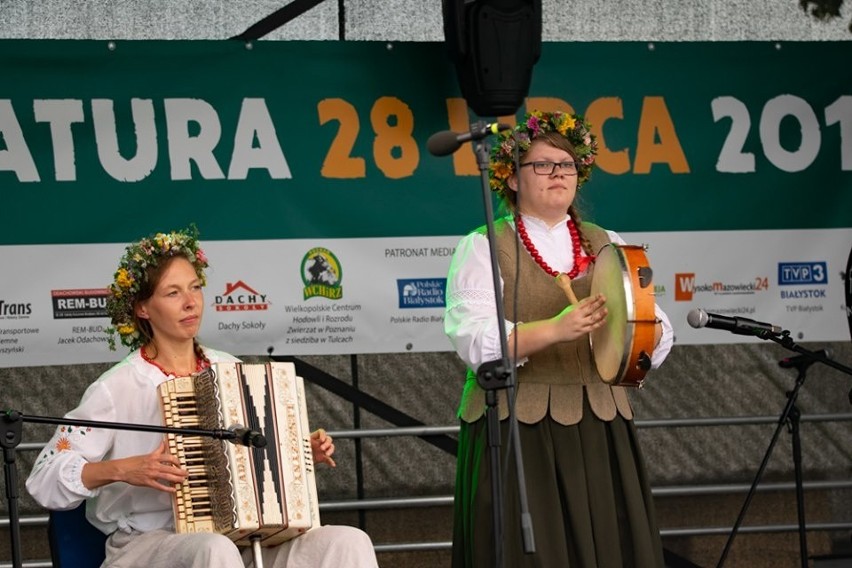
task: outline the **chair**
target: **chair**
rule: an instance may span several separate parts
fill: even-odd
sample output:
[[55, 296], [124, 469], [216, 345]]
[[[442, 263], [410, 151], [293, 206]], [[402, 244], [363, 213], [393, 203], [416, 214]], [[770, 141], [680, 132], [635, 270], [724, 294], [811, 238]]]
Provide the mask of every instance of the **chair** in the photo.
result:
[[105, 559], [105, 544], [107, 536], [88, 522], [85, 516], [85, 502], [73, 509], [62, 511], [50, 511], [48, 523], [48, 537], [52, 563], [54, 568], [99, 568]]

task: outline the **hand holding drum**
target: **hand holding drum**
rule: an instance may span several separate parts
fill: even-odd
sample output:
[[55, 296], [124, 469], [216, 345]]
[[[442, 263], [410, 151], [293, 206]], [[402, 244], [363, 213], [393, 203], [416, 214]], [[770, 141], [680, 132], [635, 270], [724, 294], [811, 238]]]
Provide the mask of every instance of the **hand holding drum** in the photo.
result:
[[[596, 258], [591, 287], [591, 298], [602, 294], [605, 299], [608, 315], [604, 324], [591, 331], [590, 338], [595, 365], [603, 381], [611, 385], [628, 386], [641, 386], [645, 376], [650, 367], [655, 340], [656, 324], [655, 305], [652, 275], [643, 247], [628, 245], [618, 245], [610, 243], [602, 248]], [[559, 275], [556, 280], [573, 305], [578, 303], [567, 276]]]
[[563, 273], [556, 275], [557, 284], [562, 288], [571, 305], [560, 314], [571, 321], [566, 321], [565, 329], [568, 333], [566, 337], [572, 340], [582, 335], [589, 334], [606, 323], [607, 311], [605, 304], [605, 297], [601, 294], [594, 295], [579, 301], [573, 291], [570, 277]]

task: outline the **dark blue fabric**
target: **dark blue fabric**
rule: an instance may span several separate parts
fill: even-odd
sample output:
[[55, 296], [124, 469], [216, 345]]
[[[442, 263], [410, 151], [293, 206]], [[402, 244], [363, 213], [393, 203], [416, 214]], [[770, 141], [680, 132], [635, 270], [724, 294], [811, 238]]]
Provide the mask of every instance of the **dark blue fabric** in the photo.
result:
[[50, 511], [49, 515], [48, 532], [51, 555], [54, 568], [99, 568], [103, 562], [105, 557], [105, 544], [107, 536], [90, 524], [85, 517], [85, 502], [74, 509], [65, 511]]

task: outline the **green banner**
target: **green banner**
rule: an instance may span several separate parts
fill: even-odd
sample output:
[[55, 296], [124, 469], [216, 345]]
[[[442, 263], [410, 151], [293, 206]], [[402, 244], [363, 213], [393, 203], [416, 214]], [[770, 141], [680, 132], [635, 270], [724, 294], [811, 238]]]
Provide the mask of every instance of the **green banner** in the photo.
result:
[[[250, 48], [238, 41], [7, 41], [0, 42], [0, 182], [0, 245], [25, 244], [126, 242], [149, 232], [197, 223], [205, 240], [384, 237], [462, 234], [483, 222], [482, 196], [475, 162], [468, 144], [452, 157], [436, 158], [426, 151], [426, 140], [438, 130], [465, 130], [469, 118], [443, 43], [317, 42], [254, 42]], [[852, 78], [837, 62], [852, 60], [852, 42], [620, 43], [545, 43], [530, 89], [530, 106], [571, 109], [586, 115], [600, 137], [599, 167], [580, 195], [586, 217], [620, 232], [837, 228], [852, 226]]]

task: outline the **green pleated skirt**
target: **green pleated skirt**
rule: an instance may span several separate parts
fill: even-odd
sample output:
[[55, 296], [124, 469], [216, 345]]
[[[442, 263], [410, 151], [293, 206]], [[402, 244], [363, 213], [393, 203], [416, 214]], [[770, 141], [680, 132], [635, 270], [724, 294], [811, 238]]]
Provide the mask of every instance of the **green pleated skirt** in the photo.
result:
[[584, 406], [584, 417], [578, 425], [563, 426], [547, 418], [534, 425], [518, 424], [535, 552], [531, 555], [524, 551], [514, 454], [507, 460], [508, 420], [501, 422], [501, 473], [504, 515], [501, 541], [495, 544], [491, 487], [491, 461], [486, 416], [474, 423], [461, 423], [457, 468], [452, 564], [454, 568], [495, 567], [495, 546], [502, 545], [503, 566], [507, 568], [659, 568], [664, 565], [662, 547], [649, 485], [632, 422], [618, 416], [608, 423], [595, 417], [586, 402]]

